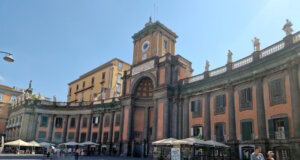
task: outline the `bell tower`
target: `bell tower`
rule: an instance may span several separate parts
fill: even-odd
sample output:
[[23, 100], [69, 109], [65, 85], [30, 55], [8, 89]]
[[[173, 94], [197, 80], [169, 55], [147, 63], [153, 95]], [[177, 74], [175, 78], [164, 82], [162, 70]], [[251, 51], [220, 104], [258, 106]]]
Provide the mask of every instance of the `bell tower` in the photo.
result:
[[134, 34], [132, 37], [134, 41], [134, 42], [133, 65], [137, 64], [150, 58], [156, 56], [160, 57], [161, 56], [165, 55], [166, 53], [170, 53], [171, 55], [175, 55], [175, 48], [176, 38], [178, 37], [175, 33], [158, 21], [154, 22], [153, 23], [150, 16], [149, 21], [149, 22], [146, 23], [144, 28], [140, 31]]

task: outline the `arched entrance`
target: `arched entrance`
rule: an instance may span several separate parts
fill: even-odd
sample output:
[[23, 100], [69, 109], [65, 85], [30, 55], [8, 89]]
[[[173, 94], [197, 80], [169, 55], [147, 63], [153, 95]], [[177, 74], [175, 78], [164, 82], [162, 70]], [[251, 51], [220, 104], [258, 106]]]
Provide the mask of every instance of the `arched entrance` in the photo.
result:
[[132, 138], [133, 142], [132, 143], [133, 155], [139, 157], [148, 155], [149, 141], [151, 137], [152, 132], [153, 112], [153, 91], [154, 87], [153, 82], [149, 77], [144, 77], [139, 81], [135, 88], [133, 96], [134, 96], [133, 119], [133, 131]]

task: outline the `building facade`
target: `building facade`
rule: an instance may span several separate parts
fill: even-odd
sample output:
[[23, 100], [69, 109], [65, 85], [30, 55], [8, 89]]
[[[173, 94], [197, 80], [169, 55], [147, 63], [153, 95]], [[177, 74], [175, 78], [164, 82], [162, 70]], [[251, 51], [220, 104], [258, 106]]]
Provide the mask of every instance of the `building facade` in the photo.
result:
[[77, 79], [69, 83], [68, 102], [73, 102], [92, 101], [96, 100], [107, 99], [115, 97], [119, 97], [121, 95], [122, 85], [122, 77], [124, 72], [130, 68], [129, 64], [116, 58], [82, 75]]
[[20, 138], [27, 140], [34, 140], [56, 143], [71, 141], [81, 142], [86, 141], [93, 141], [99, 143], [99, 147], [103, 152], [125, 156], [136, 156], [151, 155], [153, 149], [151, 145], [153, 141], [171, 137], [180, 139], [195, 136], [208, 140], [212, 139], [230, 145], [237, 159], [248, 159], [249, 153], [253, 152], [255, 146], [261, 146], [264, 154], [269, 150], [274, 150], [277, 159], [298, 159], [300, 147], [300, 99], [299, 79], [300, 47], [300, 32], [292, 34], [291, 25], [289, 21], [284, 27], [286, 35], [283, 39], [268, 47], [260, 50], [260, 43], [256, 37], [253, 42], [255, 51], [248, 56], [237, 61], [232, 61], [232, 54], [229, 50], [227, 64], [211, 71], [207, 61], [204, 73], [192, 76], [191, 62], [179, 55], [175, 55], [175, 46], [177, 35], [158, 21], [153, 23], [149, 21], [144, 28], [133, 36], [134, 44], [133, 63], [129, 70], [123, 72], [122, 97], [100, 101], [76, 102], [70, 102], [66, 103], [27, 99], [12, 110], [10, 117], [22, 114], [22, 124], [26, 129], [27, 133], [21, 134]]
[[0, 136], [5, 135], [6, 128], [9, 112], [11, 108], [12, 103], [14, 103], [17, 99], [18, 96], [22, 94], [22, 92], [21, 91], [14, 88], [9, 87], [4, 85], [0, 85]]

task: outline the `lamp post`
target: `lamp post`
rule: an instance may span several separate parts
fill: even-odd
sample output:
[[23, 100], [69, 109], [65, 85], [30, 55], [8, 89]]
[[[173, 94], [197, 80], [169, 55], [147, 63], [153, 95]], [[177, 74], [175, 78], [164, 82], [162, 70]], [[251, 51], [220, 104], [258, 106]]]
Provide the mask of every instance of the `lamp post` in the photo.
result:
[[5, 61], [10, 62], [14, 62], [14, 59], [11, 53], [6, 52], [2, 51], [0, 51], [0, 53], [6, 54], [5, 55], [3, 58]]

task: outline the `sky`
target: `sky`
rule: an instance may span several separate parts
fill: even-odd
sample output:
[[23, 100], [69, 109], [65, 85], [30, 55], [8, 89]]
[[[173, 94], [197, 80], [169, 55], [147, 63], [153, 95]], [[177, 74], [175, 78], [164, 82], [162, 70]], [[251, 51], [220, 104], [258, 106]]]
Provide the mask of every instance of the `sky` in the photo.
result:
[[35, 93], [41, 93], [45, 96], [51, 98], [56, 95], [58, 101], [67, 101], [68, 83], [76, 79], [81, 75], [116, 57], [131, 64], [133, 53], [133, 44], [132, 35], [142, 29], [151, 15], [153, 20], [159, 20], [178, 35], [175, 52], [191, 61], [194, 69], [193, 75], [203, 73], [206, 59], [210, 62], [210, 70], [226, 64], [228, 49], [233, 52], [233, 62], [253, 53], [253, 46], [251, 40], [255, 37], [259, 37], [262, 49], [283, 39], [285, 35], [282, 29], [286, 19], [292, 21], [294, 32], [300, 31], [300, 0], [294, 0], [212, 0], [208, 1], [198, 0], [87, 0], [0, 0], [0, 50], [12, 53], [15, 59], [15, 63], [8, 63], [1, 58], [5, 55], [0, 55], [0, 84], [27, 89], [30, 79]]

